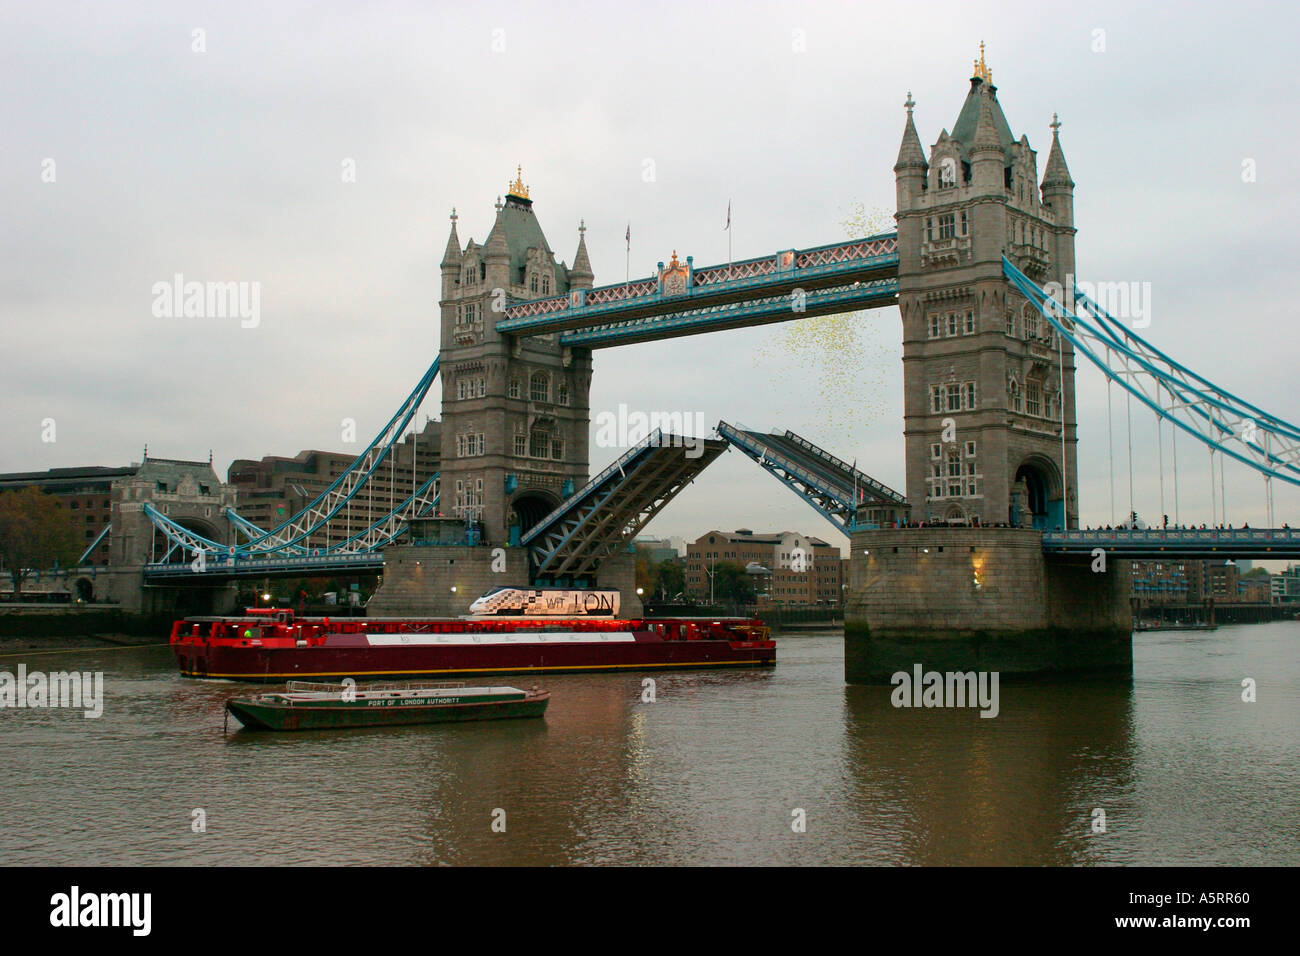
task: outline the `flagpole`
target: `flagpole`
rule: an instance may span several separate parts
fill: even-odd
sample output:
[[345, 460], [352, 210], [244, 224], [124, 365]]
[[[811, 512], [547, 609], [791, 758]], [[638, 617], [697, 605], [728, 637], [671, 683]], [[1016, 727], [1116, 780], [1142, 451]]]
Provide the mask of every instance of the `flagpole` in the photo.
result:
[[731, 219], [731, 201], [729, 198], [726, 230], [728, 233], [728, 271], [727, 269], [728, 280], [732, 279], [732, 242]]
[[625, 235], [626, 245], [625, 270], [625, 289], [630, 286], [630, 223], [629, 221]]

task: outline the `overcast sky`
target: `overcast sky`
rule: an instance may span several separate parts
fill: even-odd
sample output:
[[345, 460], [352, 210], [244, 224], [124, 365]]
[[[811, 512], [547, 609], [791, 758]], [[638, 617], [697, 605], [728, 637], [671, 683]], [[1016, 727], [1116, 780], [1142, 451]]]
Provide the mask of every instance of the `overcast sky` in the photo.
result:
[[[5, 3], [0, 16], [0, 423], [0, 471], [123, 464], [141, 455], [214, 460], [222, 477], [231, 459], [342, 448], [340, 420], [354, 417], [363, 442], [385, 422], [438, 351], [439, 263], [454, 205], [462, 241], [487, 237], [495, 202], [520, 164], [555, 254], [571, 264], [583, 218], [597, 284], [624, 279], [624, 229], [632, 224], [631, 275], [645, 275], [675, 250], [703, 264], [727, 260], [726, 207], [731, 200], [735, 259], [839, 240], [854, 203], [893, 212], [893, 172], [909, 89], [926, 148], [955, 121], [982, 38], [1009, 124], [1046, 158], [1053, 111], [1075, 183], [1080, 277], [1152, 283], [1151, 341], [1235, 393], [1285, 418], [1299, 420], [1295, 284], [1299, 193], [1294, 4], [703, 4], [185, 3]], [[619, 404], [802, 433], [891, 486], [904, 489], [900, 322], [895, 308], [810, 336], [791, 323], [595, 352], [592, 416]], [[715, 463], [648, 530], [692, 539], [712, 527], [801, 530], [846, 543], [806, 505], [734, 450]], [[260, 283], [260, 320], [155, 317], [153, 285], [179, 273], [191, 280]], [[1079, 370], [1082, 521], [1109, 522], [1104, 380], [1096, 369]], [[1139, 514], [1160, 518], [1153, 425], [1135, 412], [1135, 495]], [[1209, 520], [1208, 454], [1179, 441], [1182, 519]], [[1262, 479], [1228, 468], [1228, 520], [1264, 523]], [[1116, 433], [1116, 509], [1127, 512], [1126, 435]], [[1278, 520], [1300, 525], [1300, 492], [1276, 488]], [[620, 451], [594, 449], [593, 474]], [[1256, 182], [1242, 182], [1245, 159], [1254, 160]], [[439, 415], [437, 388], [423, 411]]]

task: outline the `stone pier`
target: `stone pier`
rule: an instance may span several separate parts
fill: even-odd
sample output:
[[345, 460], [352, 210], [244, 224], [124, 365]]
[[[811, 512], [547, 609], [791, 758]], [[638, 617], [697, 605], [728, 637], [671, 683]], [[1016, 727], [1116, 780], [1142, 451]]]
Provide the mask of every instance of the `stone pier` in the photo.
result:
[[[527, 550], [517, 547], [445, 545], [402, 545], [385, 548], [383, 582], [367, 606], [367, 615], [372, 617], [387, 616], [453, 617], [467, 614], [471, 603], [493, 588], [500, 586], [530, 587]], [[597, 576], [597, 586], [619, 589], [621, 596], [621, 618], [640, 617], [643, 607], [635, 592], [635, 567], [633, 554], [620, 554], [604, 560]]]
[[997, 671], [1004, 675], [1085, 672], [1132, 673], [1132, 627], [1128, 561], [1108, 561], [1105, 571], [1093, 572], [1091, 559], [1066, 561], [1043, 556], [1039, 531], [1007, 528], [913, 528], [854, 532], [852, 536], [851, 581], [845, 616], [845, 680], [850, 683], [888, 683], [892, 674], [921, 663], [927, 671]]

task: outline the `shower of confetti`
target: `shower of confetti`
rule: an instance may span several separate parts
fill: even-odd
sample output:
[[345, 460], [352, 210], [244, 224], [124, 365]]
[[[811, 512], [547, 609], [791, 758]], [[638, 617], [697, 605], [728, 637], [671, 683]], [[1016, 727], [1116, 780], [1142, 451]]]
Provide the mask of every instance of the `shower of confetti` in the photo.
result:
[[[898, 331], [886, 310], [870, 310], [851, 313], [800, 318], [774, 326], [765, 341], [755, 352], [756, 364], [780, 367], [780, 378], [796, 386], [775, 390], [779, 397], [774, 420], [798, 422], [812, 433], [809, 437], [832, 448], [854, 448], [863, 437], [866, 427], [878, 420], [886, 408], [885, 391], [886, 372], [891, 362], [896, 362]], [[849, 238], [873, 235], [893, 229], [893, 216], [879, 207], [869, 210], [859, 201], [842, 223]]]

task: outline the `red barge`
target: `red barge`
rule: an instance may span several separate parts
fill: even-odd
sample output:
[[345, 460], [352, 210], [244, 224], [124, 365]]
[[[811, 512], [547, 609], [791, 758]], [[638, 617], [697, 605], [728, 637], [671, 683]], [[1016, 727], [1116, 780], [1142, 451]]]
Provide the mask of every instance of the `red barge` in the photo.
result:
[[292, 679], [409, 678], [435, 675], [774, 666], [775, 645], [761, 620], [744, 618], [617, 619], [610, 616], [609, 600], [592, 600], [589, 592], [569, 592], [576, 600], [548, 599], [546, 589], [512, 589], [522, 597], [523, 607], [502, 609], [499, 590], [474, 603], [480, 607], [492, 597], [488, 614], [454, 619], [296, 617], [292, 610], [280, 608], [250, 609], [238, 616], [187, 618], [174, 623], [170, 639], [182, 676], [280, 683]]

